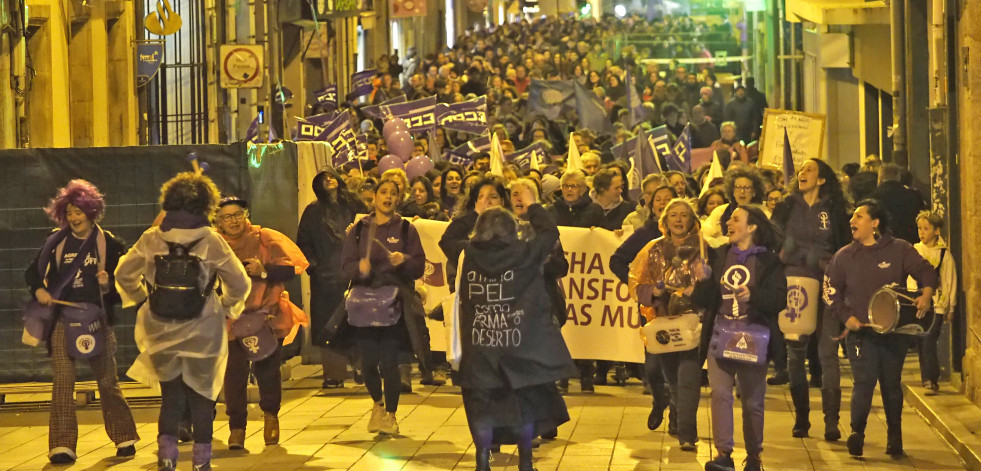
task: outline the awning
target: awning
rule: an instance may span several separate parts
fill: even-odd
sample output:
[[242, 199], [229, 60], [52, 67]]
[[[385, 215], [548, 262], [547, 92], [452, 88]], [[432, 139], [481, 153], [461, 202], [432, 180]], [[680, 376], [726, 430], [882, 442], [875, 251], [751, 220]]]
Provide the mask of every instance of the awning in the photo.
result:
[[791, 22], [800, 22], [807, 21], [826, 25], [890, 24], [890, 13], [884, 0], [786, 0], [785, 19]]

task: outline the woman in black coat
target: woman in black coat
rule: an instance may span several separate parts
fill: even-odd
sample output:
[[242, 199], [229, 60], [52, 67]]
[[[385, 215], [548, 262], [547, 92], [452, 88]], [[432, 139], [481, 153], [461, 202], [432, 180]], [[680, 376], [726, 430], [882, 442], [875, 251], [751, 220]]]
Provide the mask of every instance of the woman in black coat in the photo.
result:
[[[338, 173], [332, 169], [326, 169], [314, 177], [312, 186], [317, 199], [306, 207], [299, 222], [296, 243], [311, 264], [307, 270], [311, 283], [311, 331], [313, 339], [323, 340], [326, 325], [343, 300], [348, 283], [340, 274], [341, 252], [347, 227], [353, 222], [356, 214], [367, 213], [367, 208], [355, 195], [351, 194]], [[346, 365], [343, 358], [337, 357], [338, 349], [348, 351], [342, 345], [332, 342], [332, 350], [321, 349], [321, 357], [324, 369], [323, 388], [341, 386], [346, 375]], [[338, 341], [345, 336], [337, 336]]]
[[546, 291], [542, 267], [558, 241], [558, 229], [548, 213], [537, 203], [527, 209], [535, 236], [530, 239], [519, 237], [518, 221], [510, 212], [500, 207], [487, 209], [477, 218], [473, 236], [464, 248], [458, 283], [460, 306], [458, 325], [460, 329], [462, 352], [458, 381], [463, 390], [464, 407], [476, 449], [477, 471], [490, 471], [489, 458], [496, 429], [508, 427], [518, 440], [519, 471], [533, 471], [532, 439], [570, 420], [565, 404], [554, 383], [576, 371], [557, 322], [551, 311], [551, 301]]

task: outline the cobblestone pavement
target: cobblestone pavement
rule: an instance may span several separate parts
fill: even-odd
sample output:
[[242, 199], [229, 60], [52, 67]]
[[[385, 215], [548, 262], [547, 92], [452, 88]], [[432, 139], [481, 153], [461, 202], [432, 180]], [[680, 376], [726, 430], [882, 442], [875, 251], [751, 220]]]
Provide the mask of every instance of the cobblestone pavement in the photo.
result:
[[[319, 367], [303, 366], [294, 369], [294, 380], [287, 384], [281, 416], [281, 445], [273, 447], [263, 447], [261, 411], [252, 403], [245, 451], [229, 451], [225, 445], [228, 435], [227, 418], [220, 404], [215, 427], [215, 470], [329, 470], [342, 469], [381, 471], [404, 470], [473, 470], [474, 453], [458, 388], [415, 386], [412, 394], [403, 395], [398, 412], [401, 436], [382, 439], [366, 431], [371, 401], [361, 386], [325, 391], [319, 390]], [[708, 388], [703, 388], [698, 427], [700, 439], [697, 452], [680, 451], [677, 440], [662, 430], [651, 432], [645, 427], [651, 398], [643, 394], [641, 385], [635, 380], [626, 386], [596, 386], [596, 394], [581, 395], [574, 380], [566, 400], [573, 420], [559, 428], [558, 439], [546, 442], [536, 451], [537, 470], [699, 470], [712, 456], [708, 406]], [[783, 386], [767, 388], [764, 464], [767, 470], [877, 470], [916, 469], [936, 471], [965, 469], [957, 455], [911, 407], [904, 408], [904, 438], [907, 457], [895, 461], [885, 454], [885, 419], [877, 398], [868, 427], [864, 459], [849, 458], [843, 441], [833, 444], [821, 440], [820, 392], [812, 388], [812, 438], [793, 439], [790, 432], [794, 418], [788, 389]], [[103, 428], [99, 408], [90, 406], [79, 411], [80, 435], [77, 464], [57, 467], [47, 462], [47, 412], [0, 412], [0, 469], [155, 470], [157, 407], [136, 407], [134, 412], [142, 438], [135, 459], [118, 460]], [[517, 458], [514, 446], [505, 446], [492, 462], [493, 470], [517, 470]], [[190, 445], [182, 445], [179, 469], [190, 469]], [[843, 433], [847, 433], [847, 399], [852, 385], [844, 385]], [[745, 454], [737, 431], [735, 459], [739, 468]], [[735, 415], [736, 431], [742, 430], [738, 409]], [[126, 390], [127, 396], [137, 397], [141, 391]], [[842, 377], [851, 378], [846, 366]]]

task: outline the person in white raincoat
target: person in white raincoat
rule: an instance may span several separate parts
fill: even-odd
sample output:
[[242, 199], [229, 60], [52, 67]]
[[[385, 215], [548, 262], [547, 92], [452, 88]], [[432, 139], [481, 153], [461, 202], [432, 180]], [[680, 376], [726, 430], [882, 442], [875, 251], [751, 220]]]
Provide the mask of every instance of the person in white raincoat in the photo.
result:
[[[174, 470], [178, 459], [177, 437], [180, 421], [186, 407], [191, 410], [194, 434], [193, 463], [195, 471], [210, 470], [214, 405], [222, 386], [227, 359], [226, 317], [234, 319], [241, 314], [251, 284], [246, 271], [224, 239], [212, 229], [209, 218], [214, 212], [220, 197], [218, 190], [210, 179], [200, 174], [184, 172], [165, 183], [161, 190], [161, 205], [166, 214], [160, 226], [148, 229], [125, 256], [121, 258], [115, 273], [117, 287], [125, 307], [142, 304], [138, 311], [135, 329], [135, 340], [140, 353], [127, 375], [140, 382], [161, 389], [162, 401], [158, 426], [158, 470]], [[155, 256], [169, 254], [168, 242], [190, 246], [189, 253], [201, 259], [198, 285], [207, 298], [199, 315], [186, 320], [166, 319], [152, 313], [146, 285], [154, 286], [156, 271]], [[214, 286], [221, 286], [221, 296], [214, 290]]]

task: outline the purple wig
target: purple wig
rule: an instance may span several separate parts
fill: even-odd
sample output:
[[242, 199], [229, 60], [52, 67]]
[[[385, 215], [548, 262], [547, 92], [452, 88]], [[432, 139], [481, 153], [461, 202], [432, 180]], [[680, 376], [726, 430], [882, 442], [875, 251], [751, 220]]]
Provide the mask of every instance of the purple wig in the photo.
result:
[[103, 214], [105, 203], [102, 195], [96, 186], [84, 179], [76, 179], [71, 181], [63, 188], [59, 190], [56, 196], [52, 199], [44, 210], [52, 221], [62, 228], [67, 227], [66, 211], [69, 205], [77, 206], [92, 222], [99, 222]]

